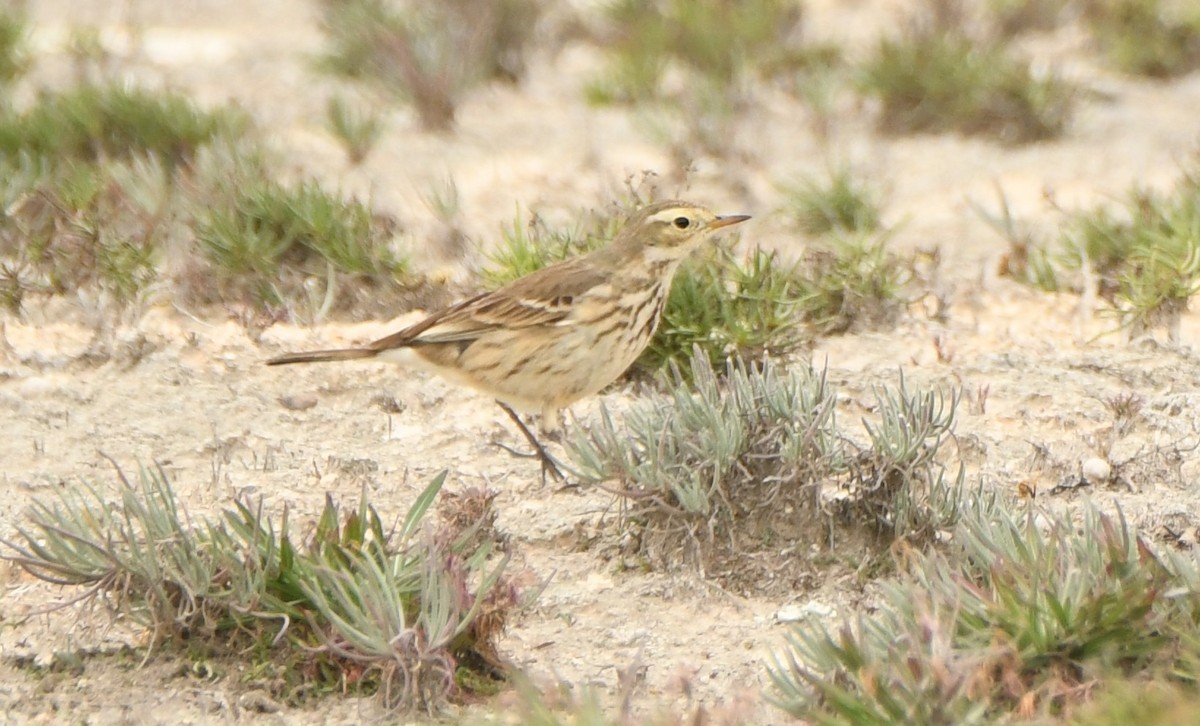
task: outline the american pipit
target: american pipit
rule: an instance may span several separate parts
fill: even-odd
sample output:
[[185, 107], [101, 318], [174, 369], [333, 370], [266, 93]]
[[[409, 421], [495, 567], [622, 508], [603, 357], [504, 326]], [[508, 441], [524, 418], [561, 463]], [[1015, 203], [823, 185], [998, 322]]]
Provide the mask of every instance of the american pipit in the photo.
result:
[[544, 433], [558, 428], [558, 411], [580, 399], [598, 392], [630, 367], [649, 343], [658, 326], [672, 281], [681, 262], [717, 230], [750, 219], [746, 215], [718, 216], [703, 207], [679, 200], [649, 205], [633, 214], [608, 246], [534, 272], [492, 292], [480, 294], [432, 314], [412, 326], [358, 348], [300, 352], [270, 359], [267, 365], [374, 358], [426, 368], [493, 396], [536, 450], [545, 470], [562, 479], [560, 468], [513, 409], [540, 414]]

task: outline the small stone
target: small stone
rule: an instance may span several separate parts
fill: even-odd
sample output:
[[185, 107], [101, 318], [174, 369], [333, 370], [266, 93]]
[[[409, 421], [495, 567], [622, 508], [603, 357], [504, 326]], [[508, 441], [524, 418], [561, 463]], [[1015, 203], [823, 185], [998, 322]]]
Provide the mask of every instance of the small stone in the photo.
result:
[[1108, 462], [1100, 458], [1093, 457], [1082, 461], [1081, 471], [1083, 478], [1090, 483], [1097, 484], [1107, 483], [1110, 479], [1112, 474], [1112, 467]]
[[307, 410], [313, 408], [317, 405], [318, 401], [317, 397], [312, 394], [287, 394], [279, 397], [278, 402], [284, 407], [290, 410], [295, 411]]
[[802, 604], [789, 604], [779, 609], [775, 615], [776, 621], [782, 623], [796, 622], [814, 617], [821, 618], [828, 618], [834, 615], [834, 609], [828, 605], [815, 601]]

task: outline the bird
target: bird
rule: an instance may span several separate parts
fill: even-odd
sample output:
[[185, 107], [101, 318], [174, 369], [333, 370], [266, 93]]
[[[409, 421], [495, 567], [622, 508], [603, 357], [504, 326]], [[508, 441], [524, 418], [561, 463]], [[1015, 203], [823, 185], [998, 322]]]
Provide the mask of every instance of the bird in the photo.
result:
[[558, 428], [560, 410], [596, 393], [620, 377], [639, 357], [657, 331], [672, 282], [681, 263], [716, 232], [750, 219], [749, 215], [718, 215], [695, 203], [673, 200], [646, 205], [631, 214], [608, 245], [529, 273], [503, 286], [430, 313], [419, 322], [359, 347], [290, 353], [269, 359], [267, 365], [376, 359], [424, 369], [490, 395], [513, 420], [542, 462], [543, 481], [547, 472], [560, 481], [565, 479], [560, 466], [524, 423], [517, 411], [540, 415], [542, 434], [551, 436]]

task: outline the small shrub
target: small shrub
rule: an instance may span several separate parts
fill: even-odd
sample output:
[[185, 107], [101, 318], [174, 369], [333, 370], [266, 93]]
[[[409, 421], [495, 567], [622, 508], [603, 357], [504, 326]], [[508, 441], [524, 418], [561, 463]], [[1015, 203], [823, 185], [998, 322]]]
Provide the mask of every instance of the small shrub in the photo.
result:
[[793, 266], [781, 261], [776, 254], [756, 248], [739, 260], [727, 248], [718, 246], [710, 252], [688, 260], [681, 268], [672, 286], [658, 331], [636, 364], [642, 371], [659, 372], [674, 366], [687, 381], [692, 375], [692, 352], [699, 348], [713, 366], [718, 366], [731, 355], [747, 362], [767, 355], [782, 356], [799, 348], [805, 339], [797, 318], [799, 283]]
[[1100, 296], [1111, 304], [1131, 336], [1137, 337], [1158, 326], [1166, 327], [1171, 340], [1178, 340], [1180, 317], [1187, 309], [1191, 298], [1200, 287], [1200, 178], [1192, 172], [1179, 182], [1172, 192], [1163, 195], [1134, 189], [1123, 209], [1102, 208], [1076, 214], [1065, 226], [1055, 261], [1063, 272], [1058, 276], [1068, 280], [1068, 273], [1080, 273], [1086, 266], [1096, 278]]
[[755, 0], [736, 4], [721, 0], [657, 0], [653, 2], [622, 0], [605, 6], [607, 28], [600, 32], [600, 42], [607, 49], [610, 64], [605, 78], [589, 89], [592, 100], [610, 102], [650, 100], [658, 97], [663, 75], [672, 63], [679, 64], [699, 79], [716, 87], [731, 87], [761, 73], [781, 71], [793, 65], [797, 53], [789, 41], [799, 29], [802, 17], [801, 5], [793, 0]]
[[463, 94], [473, 86], [495, 77], [518, 81], [525, 73], [525, 58], [544, 4], [542, 0], [420, 0], [404, 3], [387, 0], [320, 0], [324, 29], [331, 47], [321, 62], [324, 68], [339, 75], [366, 81], [413, 105], [423, 129], [446, 132], [454, 127], [456, 110]]
[[[680, 551], [710, 574], [736, 580], [740, 586], [760, 589], [776, 579], [778, 571], [752, 570], [749, 565], [765, 547], [777, 552], [800, 540], [812, 543], [812, 532], [833, 526], [830, 517], [888, 540], [905, 539], [924, 544], [957, 521], [962, 475], [948, 482], [941, 459], [952, 426], [957, 394], [910, 394], [902, 382], [899, 391], [880, 390], [880, 423], [865, 423], [871, 444], [861, 450], [835, 422], [836, 395], [822, 375], [809, 369], [783, 370], [767, 357], [751, 367], [731, 359], [719, 377], [701, 350], [693, 354], [691, 383], [675, 369], [666, 395], [640, 403], [626, 413], [622, 427], [616, 426], [607, 411], [571, 443], [569, 451], [582, 481], [612, 487], [629, 505], [626, 526], [646, 530], [637, 538], [642, 552], [654, 561], [679, 562]], [[777, 568], [804, 566], [799, 560]]]
[[989, 137], [1011, 145], [1054, 138], [1062, 134], [1074, 108], [1076, 93], [1070, 84], [1052, 75], [1036, 78], [1026, 62], [1014, 58], [994, 41], [969, 37], [962, 29], [941, 29], [917, 22], [899, 37], [884, 39], [862, 69], [861, 88], [882, 102], [877, 124], [883, 132], [898, 134], [953, 132]]
[[1193, 3], [1158, 0], [1085, 0], [1082, 5], [1085, 24], [1104, 55], [1120, 70], [1131, 74], [1156, 78], [1169, 78], [1183, 75], [1200, 68], [1200, 11]]
[[796, 305], [812, 329], [821, 334], [841, 333], [856, 327], [871, 327], [891, 322], [898, 316], [902, 308], [901, 291], [907, 281], [904, 267], [898, 259], [886, 249], [887, 235], [868, 235], [855, 233], [835, 238], [823, 246], [814, 246], [805, 252], [796, 270], [797, 290]]
[[901, 579], [884, 588], [884, 601], [875, 613], [839, 627], [811, 622], [796, 626], [769, 671], [777, 689], [774, 702], [794, 717], [826, 723], [902, 722], [909, 723], [981, 723], [1071, 714], [1107, 677], [1169, 672], [1183, 665], [1181, 646], [1196, 636], [1197, 604], [1194, 563], [1160, 560], [1120, 516], [1109, 516], [1087, 506], [1082, 513], [1082, 525], [1047, 513], [1015, 515], [993, 498], [975, 498], [956, 528], [948, 553], [903, 551]]
[[389, 707], [434, 709], [456, 691], [455, 669], [480, 662], [478, 653], [489, 653], [513, 594], [499, 579], [506, 560], [489, 566], [491, 543], [475, 541], [471, 531], [432, 530], [422, 523], [445, 479], [440, 475], [419, 495], [396, 531], [388, 534], [364, 489], [358, 508], [344, 517], [330, 498], [309, 542], [293, 541], [286, 512], [277, 527], [259, 504], [238, 503], [217, 518], [193, 521], [183, 510], [164, 471], [143, 470], [136, 484], [120, 475], [121, 485], [116, 502], [91, 485], [63, 489], [50, 501], [35, 501], [3, 557], [36, 577], [59, 585], [87, 587], [82, 599], [102, 598], [113, 610], [113, 617], [128, 617], [152, 630], [151, 650], [186, 640], [191, 651], [204, 647], [236, 659], [245, 668], [245, 653], [256, 651], [290, 677], [301, 670], [311, 680], [278, 697], [351, 686], [359, 691], [380, 693]]
[[59, 94], [45, 94], [30, 108], [23, 113], [0, 118], [0, 156], [12, 158], [23, 153], [57, 160], [68, 159], [95, 161], [101, 158], [123, 159], [140, 155], [154, 155], [171, 164], [187, 163], [198, 150], [221, 136], [236, 137], [243, 131], [245, 121], [239, 115], [228, 111], [207, 112], [200, 109], [185, 97], [169, 92], [154, 92], [115, 84], [79, 86]]
[[909, 393], [901, 371], [898, 389], [876, 388], [875, 393], [879, 423], [863, 422], [871, 444], [861, 449], [850, 465], [849, 487], [854, 508], [865, 521], [871, 522], [890, 538], [907, 538], [918, 542], [931, 541], [937, 533], [951, 529], [959, 517], [965, 471], [960, 465], [956, 478], [948, 479], [945, 466], [937, 459], [953, 434], [954, 417], [960, 398], [959, 393], [952, 391], [948, 396], [938, 389], [916, 394]]
[[328, 278], [324, 313], [334, 305], [336, 275], [351, 275], [382, 285], [405, 273], [405, 263], [389, 249], [394, 224], [377, 218], [361, 202], [341, 200], [310, 181], [290, 188], [265, 178], [249, 178], [232, 185], [227, 196], [199, 221], [196, 231], [198, 243], [227, 286], [252, 293], [262, 304], [278, 305], [299, 295], [306, 280]]
[[813, 483], [838, 468], [840, 452], [834, 421], [835, 399], [823, 376], [810, 370], [784, 371], [767, 359], [755, 370], [730, 360], [720, 378], [699, 349], [692, 358], [693, 379], [689, 383], [675, 369], [667, 395], [647, 401], [629, 411], [619, 428], [604, 408], [599, 421], [577, 435], [569, 450], [584, 483], [614, 482], [633, 508], [628, 515], [631, 522], [644, 522], [649, 532], [641, 540], [642, 549], [655, 560], [676, 561], [676, 550], [682, 549], [710, 572], [744, 550], [754, 550], [795, 527], [795, 521], [812, 515]]
[[874, 232], [880, 225], [880, 210], [876, 195], [866, 184], [856, 179], [848, 168], [832, 170], [827, 182], [811, 177], [802, 178], [797, 183], [785, 186], [784, 190], [787, 196], [786, 210], [796, 221], [798, 228], [809, 234], [821, 235], [833, 232]]
[[69, 160], [51, 162], [24, 154], [14, 160], [0, 163], [7, 213], [0, 222], [0, 260], [7, 260], [10, 286], [6, 295], [6, 307], [17, 312], [29, 293], [61, 295], [94, 285], [109, 292], [120, 302], [133, 302], [156, 281], [160, 252], [172, 230], [164, 215], [171, 203], [171, 173], [152, 155], [101, 165]]

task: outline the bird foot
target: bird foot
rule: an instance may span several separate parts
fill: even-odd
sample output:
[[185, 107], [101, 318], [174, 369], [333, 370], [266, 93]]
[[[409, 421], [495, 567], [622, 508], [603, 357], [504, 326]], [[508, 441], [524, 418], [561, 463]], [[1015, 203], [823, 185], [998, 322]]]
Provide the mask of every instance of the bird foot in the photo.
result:
[[547, 474], [556, 481], [562, 482], [564, 486], [569, 486], [561, 464], [539, 444], [535, 451], [529, 452], [521, 451], [501, 442], [492, 442], [497, 446], [515, 457], [529, 459], [535, 458], [541, 460], [541, 473], [543, 486], [546, 481]]

